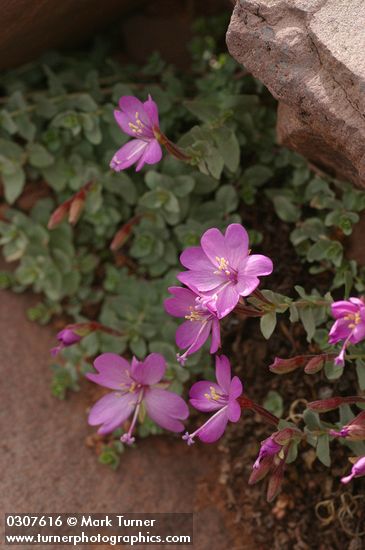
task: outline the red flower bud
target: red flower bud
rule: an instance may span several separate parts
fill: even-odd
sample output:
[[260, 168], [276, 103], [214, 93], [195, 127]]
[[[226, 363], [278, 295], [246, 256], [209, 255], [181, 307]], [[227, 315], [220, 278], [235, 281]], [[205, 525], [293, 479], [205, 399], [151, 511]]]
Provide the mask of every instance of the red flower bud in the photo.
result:
[[109, 248], [113, 251], [115, 251], [122, 247], [129, 237], [132, 231], [134, 225], [140, 221], [142, 217], [141, 215], [135, 216], [128, 222], [121, 227], [114, 236]]
[[306, 365], [303, 371], [307, 374], [314, 374], [320, 371], [323, 367], [325, 363], [326, 356], [324, 355], [319, 355], [317, 356], [312, 358]]
[[52, 229], [61, 223], [66, 216], [69, 208], [68, 201], [66, 201], [56, 208], [56, 209], [52, 214], [49, 220], [47, 225], [48, 229]]
[[69, 210], [68, 220], [71, 225], [75, 225], [79, 219], [84, 208], [85, 204], [85, 199], [81, 197], [74, 197], [76, 198], [72, 200]]
[[355, 396], [342, 397], [338, 396], [339, 397], [334, 397], [322, 400], [313, 401], [307, 404], [307, 408], [314, 411], [319, 413], [328, 411], [333, 410], [339, 407], [343, 404], [350, 404], [348, 405], [359, 403], [365, 403], [365, 397]]
[[274, 363], [269, 366], [270, 371], [278, 374], [282, 374], [286, 373], [291, 372], [304, 365], [308, 361], [308, 356], [304, 355], [300, 355], [287, 359], [283, 359], [279, 357], [275, 357]]
[[283, 459], [275, 469], [272, 474], [270, 478], [268, 483], [267, 494], [267, 501], [272, 502], [280, 491], [284, 476], [285, 464], [285, 459]]

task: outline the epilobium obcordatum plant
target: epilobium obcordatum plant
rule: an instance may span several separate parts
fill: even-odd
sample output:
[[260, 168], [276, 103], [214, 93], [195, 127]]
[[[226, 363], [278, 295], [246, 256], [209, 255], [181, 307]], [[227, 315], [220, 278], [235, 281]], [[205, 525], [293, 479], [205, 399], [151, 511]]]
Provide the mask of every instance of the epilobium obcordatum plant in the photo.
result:
[[[116, 467], [124, 446], [161, 428], [181, 433], [186, 443], [217, 441], [232, 422], [244, 421], [244, 411], [253, 411], [275, 431], [261, 443], [249, 482], [254, 483], [268, 475], [268, 499], [277, 495], [287, 466], [309, 444], [323, 464], [330, 466], [329, 444], [334, 440], [348, 446], [354, 464], [344, 483], [364, 474], [364, 414], [349, 407], [364, 407], [365, 367], [364, 269], [345, 257], [345, 240], [365, 207], [365, 194], [348, 185], [312, 173], [302, 159], [276, 145], [274, 134], [275, 115], [273, 105], [260, 84], [248, 76], [241, 77], [235, 61], [217, 48], [217, 40], [204, 29], [192, 42], [193, 76], [183, 75], [154, 55], [144, 68], [122, 66], [107, 57], [102, 42], [93, 51], [70, 58], [50, 53], [39, 63], [7, 73], [0, 81], [4, 92], [0, 114], [0, 169], [7, 208], [1, 212], [0, 233], [5, 260], [18, 262], [14, 273], [1, 272], [1, 284], [18, 292], [30, 287], [44, 297], [29, 313], [30, 318], [46, 324], [54, 315], [63, 315], [55, 354], [53, 393], [60, 397], [77, 387], [82, 375], [112, 391], [91, 406], [89, 422], [98, 426], [105, 445], [99, 459]], [[301, 368], [303, 376], [327, 377], [330, 383], [350, 373], [355, 362], [360, 390], [351, 395], [335, 395], [307, 403], [305, 411], [286, 420], [277, 417], [269, 398], [263, 407], [250, 398], [251, 386], [234, 375], [235, 357], [224, 336], [239, 319], [252, 317], [266, 339], [275, 338], [276, 320], [287, 313], [291, 323], [303, 323], [309, 352], [298, 354], [272, 358], [268, 373], [287, 376]], [[266, 275], [281, 275], [288, 268], [273, 250], [264, 255], [257, 250], [267, 237], [266, 211], [270, 206], [285, 225], [298, 260], [311, 275], [312, 290], [299, 279], [289, 297], [277, 292], [276, 283], [262, 290]], [[195, 426], [184, 427], [188, 409], [181, 395], [186, 388], [192, 407], [208, 415]], [[93, 359], [97, 373], [91, 372]]]

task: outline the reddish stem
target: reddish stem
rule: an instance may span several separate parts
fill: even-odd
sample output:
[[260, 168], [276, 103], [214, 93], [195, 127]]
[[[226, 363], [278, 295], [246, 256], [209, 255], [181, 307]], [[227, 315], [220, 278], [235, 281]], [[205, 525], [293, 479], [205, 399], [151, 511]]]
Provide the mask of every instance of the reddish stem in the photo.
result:
[[240, 314], [251, 317], [259, 317], [263, 316], [265, 312], [258, 310], [248, 306], [244, 306], [240, 304], [238, 304], [234, 310], [234, 313], [239, 314]]
[[266, 409], [245, 396], [240, 396], [237, 400], [242, 409], [247, 409], [252, 410], [257, 413], [261, 416], [270, 424], [277, 427], [279, 422], [279, 418], [274, 415]]
[[268, 304], [269, 305], [273, 305], [273, 303], [268, 300], [258, 288], [257, 289], [256, 288], [252, 294], [254, 296], [264, 303]]
[[170, 154], [179, 160], [184, 161], [186, 162], [191, 160], [191, 156], [188, 155], [181, 149], [178, 146], [168, 139], [166, 135], [164, 135], [159, 129], [158, 134], [158, 140], [161, 145], [163, 145]]

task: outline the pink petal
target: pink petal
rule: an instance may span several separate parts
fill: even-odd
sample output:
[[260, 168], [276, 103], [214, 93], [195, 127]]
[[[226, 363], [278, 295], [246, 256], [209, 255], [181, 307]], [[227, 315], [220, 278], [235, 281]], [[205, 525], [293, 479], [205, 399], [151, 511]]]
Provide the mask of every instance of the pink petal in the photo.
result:
[[91, 426], [102, 424], [97, 433], [103, 434], [110, 433], [124, 422], [130, 415], [134, 409], [138, 398], [138, 393], [129, 393], [121, 394], [117, 392], [111, 392], [97, 401], [90, 411], [88, 421]]
[[112, 159], [110, 163], [110, 168], [118, 172], [123, 170], [129, 167], [135, 163], [140, 159], [149, 143], [142, 140], [137, 139], [133, 139], [121, 147], [115, 154]]
[[243, 392], [243, 388], [241, 380], [236, 376], [234, 376], [230, 384], [229, 395], [231, 399], [235, 399], [239, 397]]
[[226, 428], [228, 422], [227, 409], [221, 409], [221, 411], [213, 418], [208, 421], [200, 430], [198, 434], [197, 434], [200, 440], [206, 443], [211, 443], [217, 441], [223, 434]]
[[217, 352], [221, 345], [220, 327], [219, 320], [217, 319], [213, 319], [212, 321], [212, 325], [211, 342], [210, 353], [213, 354]]
[[231, 312], [236, 306], [239, 300], [239, 295], [236, 289], [237, 285], [232, 284], [234, 283], [229, 283], [219, 292], [216, 304], [217, 312], [219, 319], [223, 318]]
[[239, 273], [237, 283], [235, 286], [237, 293], [241, 296], [247, 296], [253, 292], [259, 285], [260, 281], [258, 277], [248, 276], [244, 274]]
[[221, 232], [217, 228], [213, 228], [206, 231], [203, 235], [201, 239], [201, 246], [204, 252], [214, 266], [218, 266], [219, 262], [216, 257], [228, 259], [228, 251], [226, 245], [225, 239]]
[[159, 127], [159, 122], [158, 109], [157, 105], [153, 100], [150, 94], [147, 101], [143, 103], [144, 108], [149, 117], [150, 121], [152, 127]]
[[247, 257], [248, 253], [248, 233], [242, 225], [238, 224], [232, 224], [227, 227], [225, 234], [225, 245], [227, 250], [228, 255], [229, 265], [235, 269], [243, 259]]
[[120, 127], [122, 131], [128, 135], [134, 137], [132, 138], [136, 138], [136, 133], [129, 125], [131, 122], [131, 118], [124, 113], [118, 110], [114, 110], [114, 117], [116, 121]]
[[355, 344], [359, 342], [365, 338], [365, 323], [359, 323], [355, 328], [351, 337], [350, 338], [350, 342], [354, 344]]
[[184, 400], [178, 395], [172, 392], [156, 388], [152, 388], [146, 391], [143, 402], [144, 402], [148, 416], [162, 428], [175, 432], [181, 432], [185, 427], [181, 421], [187, 418], [189, 414], [188, 408]]
[[233, 422], [237, 422], [240, 419], [241, 415], [241, 408], [240, 406], [236, 400], [231, 400], [228, 405], [227, 414], [229, 421]]
[[166, 363], [165, 359], [161, 354], [157, 353], [150, 353], [143, 362], [137, 361], [132, 362], [132, 366], [131, 371], [132, 377], [138, 382], [144, 385], [150, 385], [158, 383], [164, 375], [166, 368]]
[[153, 164], [157, 163], [161, 160], [162, 156], [162, 150], [159, 144], [156, 139], [151, 139], [144, 151], [144, 152], [138, 163], [136, 167], [136, 172], [140, 171], [145, 164]]
[[353, 303], [354, 304], [360, 308], [363, 308], [365, 305], [363, 299], [354, 297], [350, 297], [352, 298], [349, 298], [349, 302]]
[[179, 273], [177, 277], [180, 282], [181, 282], [193, 290], [195, 289], [205, 292], [213, 290], [221, 284], [221, 280], [222, 278], [214, 274], [214, 269], [212, 265], [210, 270], [202, 271], [188, 271]]
[[224, 354], [220, 356], [216, 356], [216, 365], [215, 372], [217, 381], [219, 385], [227, 396], [229, 393], [231, 378], [231, 368], [230, 363], [228, 359]]
[[212, 264], [200, 246], [197, 247], [190, 247], [184, 250], [180, 256], [180, 261], [184, 267], [197, 271], [202, 269], [205, 271], [214, 271]]
[[120, 390], [126, 385], [130, 384], [132, 381], [130, 377], [130, 364], [122, 357], [113, 353], [104, 353], [97, 357], [94, 362], [94, 366], [98, 373], [87, 373], [86, 377], [90, 380], [100, 385], [111, 389]]
[[202, 322], [196, 321], [186, 321], [177, 329], [176, 336], [176, 342], [178, 346], [182, 349], [189, 348], [187, 354], [189, 355], [193, 353], [202, 347], [208, 338], [211, 328], [211, 322], [209, 321]]
[[341, 478], [341, 482], [344, 484], [346, 484], [352, 481], [353, 478], [355, 477], [353, 473], [352, 473], [349, 475]]
[[334, 344], [340, 341], [340, 340], [344, 340], [348, 337], [352, 330], [348, 326], [350, 322], [340, 317], [333, 325], [329, 333], [329, 343]]
[[176, 332], [176, 343], [180, 349], [188, 348], [197, 338], [202, 327], [202, 323], [199, 321], [193, 321], [187, 320], [179, 326]]
[[136, 113], [138, 113], [139, 118], [146, 127], [150, 127], [150, 120], [148, 115], [145, 110], [144, 105], [139, 99], [133, 96], [122, 96], [119, 101], [119, 106], [122, 111], [129, 117], [132, 122], [135, 122], [136, 118]]
[[242, 261], [238, 267], [239, 269], [239, 274], [243, 276], [254, 277], [260, 276], [267, 275], [271, 274], [273, 270], [273, 264], [271, 259], [266, 256], [254, 254], [255, 255], [250, 255]]
[[164, 301], [164, 307], [166, 312], [173, 316], [178, 317], [185, 317], [186, 314], [189, 313], [189, 307], [194, 308], [196, 304], [196, 299], [197, 295], [189, 289], [181, 287], [171, 287], [167, 290], [174, 296], [169, 298]]
[[200, 411], [205, 412], [215, 411], [221, 409], [223, 405], [214, 400], [209, 397], [211, 393], [211, 388], [214, 388], [217, 394], [221, 394], [221, 389], [219, 385], [213, 382], [207, 381], [199, 381], [192, 386], [189, 392], [189, 398], [191, 405], [195, 408]]
[[349, 301], [338, 301], [331, 304], [331, 310], [332, 316], [336, 319], [343, 317], [350, 313], [356, 313], [358, 310], [358, 306]]

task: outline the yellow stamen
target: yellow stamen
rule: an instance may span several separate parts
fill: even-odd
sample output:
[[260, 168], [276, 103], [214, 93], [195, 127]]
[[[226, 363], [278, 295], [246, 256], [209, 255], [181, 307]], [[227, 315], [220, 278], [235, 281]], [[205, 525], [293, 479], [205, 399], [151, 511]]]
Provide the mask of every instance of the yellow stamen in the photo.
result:
[[217, 401], [220, 399], [221, 395], [213, 386], [210, 386], [210, 393], [205, 393], [204, 396], [206, 399], [211, 400]]
[[190, 311], [192, 312], [188, 315], [185, 315], [185, 319], [192, 321], [197, 321], [201, 320], [202, 317], [200, 313], [196, 311]]
[[361, 317], [359, 312], [355, 313], [351, 313], [345, 316], [344, 317], [345, 320], [350, 321], [352, 321], [348, 324], [348, 328], [353, 329], [355, 329], [357, 325], [361, 322]]
[[215, 271], [214, 274], [219, 274], [219, 272], [224, 271], [227, 276], [228, 276], [231, 274], [228, 268], [229, 268], [229, 262], [224, 257], [220, 257], [216, 256], [216, 260], [218, 264], [218, 271]]

